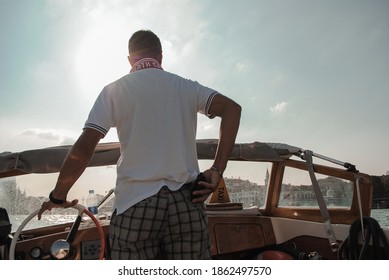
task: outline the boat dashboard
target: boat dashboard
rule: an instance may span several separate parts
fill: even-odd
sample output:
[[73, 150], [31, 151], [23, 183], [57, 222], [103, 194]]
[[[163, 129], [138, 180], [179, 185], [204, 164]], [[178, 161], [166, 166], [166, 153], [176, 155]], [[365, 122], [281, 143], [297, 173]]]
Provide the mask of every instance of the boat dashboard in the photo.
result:
[[[320, 237], [306, 235], [307, 228], [303, 227], [287, 240], [277, 240], [278, 236], [275, 232], [274, 225], [278, 228], [289, 220], [281, 218], [267, 217], [258, 212], [251, 210], [234, 211], [237, 214], [213, 213], [208, 214], [208, 222], [211, 239], [211, 251], [213, 259], [261, 259], [265, 251], [289, 247], [305, 249], [306, 255], [319, 249], [322, 257], [328, 259], [336, 259], [336, 255], [331, 251], [325, 236]], [[73, 226], [73, 222], [64, 224], [22, 231], [16, 243], [14, 254], [14, 260], [44, 260], [59, 259], [53, 253], [54, 247], [58, 245], [59, 241], [66, 239]], [[110, 259], [108, 234], [109, 228], [109, 220], [99, 220], [104, 233], [104, 252], [101, 253], [101, 245], [102, 241], [98, 234], [96, 226], [90, 221], [82, 222], [69, 249], [66, 259], [87, 260], [96, 260], [102, 254], [104, 259]], [[8, 240], [8, 245], [4, 255], [5, 259], [9, 258], [9, 244], [12, 240]], [[318, 227], [322, 228], [320, 223], [314, 223]], [[290, 257], [297, 258], [298, 254]], [[312, 232], [318, 231], [311, 228]], [[290, 255], [297, 252], [289, 252]]]

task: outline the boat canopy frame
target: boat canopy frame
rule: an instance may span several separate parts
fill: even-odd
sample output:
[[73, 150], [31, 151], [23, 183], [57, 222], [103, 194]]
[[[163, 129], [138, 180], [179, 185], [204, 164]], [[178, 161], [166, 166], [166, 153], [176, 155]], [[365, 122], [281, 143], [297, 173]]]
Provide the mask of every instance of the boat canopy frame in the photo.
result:
[[[0, 153], [0, 178], [2, 178], [35, 173], [39, 174], [59, 172], [63, 162], [71, 147], [71, 145], [60, 146], [28, 150], [20, 152], [6, 152]], [[304, 150], [299, 147], [278, 143], [251, 142], [253, 143], [235, 143], [229, 159], [237, 161], [263, 161], [280, 162], [293, 156], [299, 157], [303, 159]], [[115, 165], [120, 157], [120, 143], [116, 142], [99, 143], [96, 148], [88, 167], [99, 166]], [[218, 139], [197, 139], [196, 144], [197, 152], [199, 160], [210, 160], [214, 159], [218, 143]], [[351, 171], [356, 170], [354, 165], [348, 163], [344, 163], [318, 154], [313, 154], [313, 156], [317, 156], [321, 158], [344, 166]]]

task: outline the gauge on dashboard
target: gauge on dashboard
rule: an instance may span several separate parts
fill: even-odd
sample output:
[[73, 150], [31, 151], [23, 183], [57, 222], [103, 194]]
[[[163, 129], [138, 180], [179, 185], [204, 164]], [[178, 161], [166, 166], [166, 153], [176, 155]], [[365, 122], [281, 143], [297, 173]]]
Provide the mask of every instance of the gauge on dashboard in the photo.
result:
[[30, 250], [30, 254], [31, 258], [36, 259], [37, 259], [41, 258], [42, 254], [42, 251], [40, 247], [35, 247]]

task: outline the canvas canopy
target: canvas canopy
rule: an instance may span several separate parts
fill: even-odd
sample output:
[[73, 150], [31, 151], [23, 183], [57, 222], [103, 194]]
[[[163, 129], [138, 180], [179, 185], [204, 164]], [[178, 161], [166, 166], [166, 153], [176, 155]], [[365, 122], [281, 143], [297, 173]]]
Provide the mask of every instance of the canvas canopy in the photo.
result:
[[[19, 152], [4, 152], [0, 154], [0, 178], [15, 176], [24, 174], [37, 173], [53, 173], [59, 171], [64, 160], [71, 147], [72, 146], [61, 146], [30, 150]], [[284, 144], [274, 143], [268, 143], [254, 142], [250, 143], [235, 144], [230, 157], [231, 160], [250, 161], [281, 161], [294, 155], [298, 155], [301, 150], [300, 148]], [[90, 167], [95, 166], [104, 166], [116, 164], [120, 156], [120, 143], [99, 143], [89, 164]], [[196, 140], [197, 147], [198, 159], [213, 159], [217, 148], [218, 139], [210, 139], [208, 140]]]

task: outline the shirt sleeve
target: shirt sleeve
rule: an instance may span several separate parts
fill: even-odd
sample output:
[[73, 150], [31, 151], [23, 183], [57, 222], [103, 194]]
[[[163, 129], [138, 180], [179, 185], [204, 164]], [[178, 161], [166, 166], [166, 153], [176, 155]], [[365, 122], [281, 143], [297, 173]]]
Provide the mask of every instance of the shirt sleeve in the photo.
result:
[[110, 128], [115, 126], [113, 115], [113, 103], [110, 97], [109, 91], [106, 86], [96, 100], [94, 104], [84, 125], [84, 129], [89, 128], [95, 129], [101, 133], [105, 136], [108, 132]]
[[212, 119], [213, 118], [216, 116], [209, 114], [208, 110], [209, 110], [211, 104], [214, 97], [215, 96], [219, 93], [215, 91], [208, 97], [207, 102], [205, 108], [204, 114], [208, 117]]
[[197, 88], [198, 98], [198, 112], [210, 118], [211, 118], [215, 117], [211, 115], [208, 112], [214, 96], [218, 94], [218, 92], [210, 88], [200, 85], [202, 84], [197, 83], [198, 89]]

